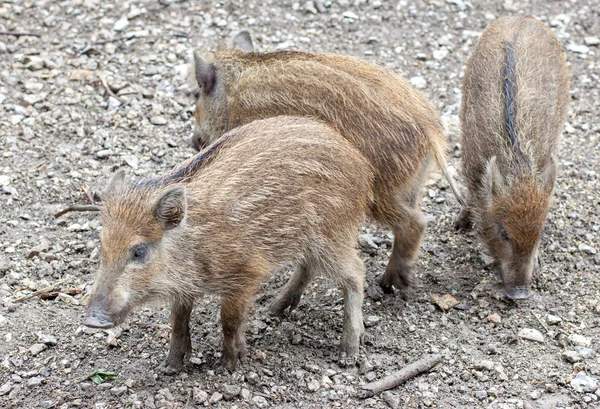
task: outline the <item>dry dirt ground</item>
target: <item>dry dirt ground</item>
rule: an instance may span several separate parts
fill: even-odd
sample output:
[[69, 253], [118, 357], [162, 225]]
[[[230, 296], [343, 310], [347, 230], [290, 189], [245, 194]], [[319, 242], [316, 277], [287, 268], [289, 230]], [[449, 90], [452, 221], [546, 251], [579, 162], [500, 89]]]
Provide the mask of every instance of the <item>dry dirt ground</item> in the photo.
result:
[[[0, 35], [0, 408], [238, 407], [317, 408], [327, 407], [410, 408], [600, 408], [600, 256], [598, 243], [600, 224], [600, 82], [600, 1], [482, 1], [474, 0], [293, 2], [289, 1], [193, 1], [5, 0], [0, 3], [0, 31], [35, 31], [41, 37]], [[242, 27], [253, 30], [261, 50], [292, 49], [354, 54], [384, 65], [418, 85], [442, 112], [451, 138], [450, 162], [455, 169], [459, 166], [457, 119], [464, 64], [480, 33], [495, 18], [517, 12], [529, 13], [552, 26], [566, 53], [571, 74], [571, 106], [561, 145], [559, 178], [542, 245], [543, 272], [534, 279], [535, 297], [522, 303], [509, 302], [499, 295], [496, 276], [485, 266], [475, 235], [455, 232], [451, 225], [459, 207], [444, 183], [433, 175], [421, 204], [430, 222], [417, 266], [421, 286], [414, 298], [406, 301], [398, 295], [380, 296], [374, 279], [382, 273], [390, 251], [390, 232], [369, 224], [361, 234], [362, 254], [368, 268], [364, 311], [368, 332], [358, 365], [341, 366], [337, 354], [342, 322], [342, 296], [331, 282], [315, 280], [297, 311], [283, 321], [268, 317], [266, 307], [288, 274], [280, 274], [267, 282], [255, 305], [247, 332], [250, 355], [233, 375], [218, 367], [221, 337], [215, 297], [199, 301], [192, 318], [194, 359], [180, 376], [162, 376], [157, 366], [166, 356], [169, 333], [167, 307], [142, 308], [123, 326], [112, 331], [90, 330], [80, 324], [99, 254], [97, 213], [70, 213], [54, 221], [51, 216], [70, 202], [84, 204], [105, 186], [110, 175], [121, 166], [137, 176], [160, 174], [193, 153], [190, 146], [192, 98], [186, 95], [185, 65], [192, 49], [208, 51]], [[437, 368], [387, 393], [363, 401], [354, 395], [361, 384], [382, 377], [431, 352], [443, 355]], [[14, 299], [63, 280], [60, 290], [84, 289], [44, 300], [36, 297], [17, 303]], [[445, 313], [435, 306], [430, 297], [449, 293], [461, 303]], [[99, 367], [117, 376], [97, 385], [87, 378]], [[541, 342], [529, 341], [522, 330], [536, 330]]]

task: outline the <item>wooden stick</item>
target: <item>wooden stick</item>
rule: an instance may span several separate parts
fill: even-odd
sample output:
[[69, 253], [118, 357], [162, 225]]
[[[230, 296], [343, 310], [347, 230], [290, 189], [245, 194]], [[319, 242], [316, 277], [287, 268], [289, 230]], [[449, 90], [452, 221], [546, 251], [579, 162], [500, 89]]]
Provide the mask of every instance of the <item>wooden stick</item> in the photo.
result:
[[106, 79], [103, 77], [101, 77], [100, 80], [105, 89], [108, 94], [117, 100], [121, 103], [123, 103], [123, 102], [110, 88], [107, 83]]
[[76, 211], [94, 211], [96, 212], [101, 210], [100, 206], [96, 205], [71, 205], [66, 208], [56, 213], [53, 217], [56, 219], [69, 212]]
[[395, 387], [419, 375], [428, 371], [438, 364], [441, 360], [441, 355], [438, 354], [434, 355], [429, 355], [425, 356], [402, 369], [386, 377], [381, 380], [366, 384], [362, 386], [363, 391], [358, 392], [360, 397], [365, 398], [378, 394], [384, 391]]
[[18, 37], [23, 36], [28, 36], [41, 37], [41, 35], [37, 33], [29, 32], [25, 32], [5, 31], [0, 31], [0, 35], [9, 35]]
[[64, 279], [54, 284], [49, 286], [33, 292], [25, 296], [15, 299], [12, 300], [12, 302], [16, 303], [28, 300], [28, 299], [50, 292], [54, 290], [67, 281], [69, 279]]

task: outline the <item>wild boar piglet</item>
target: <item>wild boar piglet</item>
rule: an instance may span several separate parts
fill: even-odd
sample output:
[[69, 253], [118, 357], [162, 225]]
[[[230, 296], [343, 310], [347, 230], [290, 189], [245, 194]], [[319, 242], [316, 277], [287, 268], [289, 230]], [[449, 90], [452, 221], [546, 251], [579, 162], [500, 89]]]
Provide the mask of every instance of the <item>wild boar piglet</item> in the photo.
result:
[[468, 62], [464, 78], [461, 116], [462, 132], [462, 169], [468, 189], [468, 205], [461, 213], [456, 223], [456, 228], [470, 228], [473, 224], [477, 225], [482, 240], [493, 257], [495, 266], [503, 281], [505, 296], [514, 299], [529, 298], [532, 275], [538, 264], [538, 251], [556, 177], [558, 144], [567, 112], [569, 97], [569, 76], [564, 55], [554, 34], [542, 23], [526, 15], [499, 18], [485, 30]]
[[281, 115], [312, 116], [327, 123], [355, 146], [367, 159], [373, 167], [375, 180], [374, 189], [375, 200], [370, 210], [375, 220], [391, 228], [394, 234], [393, 250], [385, 272], [379, 279], [379, 283], [386, 292], [391, 292], [393, 287], [410, 293], [414, 275], [412, 270], [425, 226], [419, 199], [431, 165], [434, 161], [446, 172], [445, 157], [446, 139], [439, 114], [422, 93], [392, 71], [358, 58], [345, 55], [282, 51], [278, 52], [254, 52], [252, 41], [246, 30], [234, 38], [234, 47], [222, 47], [205, 59], [196, 55], [192, 71], [196, 88], [195, 129], [192, 144], [198, 149], [216, 139], [228, 130], [254, 120]]
[[121, 323], [135, 307], [153, 300], [165, 300], [171, 303], [172, 334], [169, 354], [163, 369], [170, 374], [180, 370], [192, 352], [189, 324], [194, 299], [207, 292], [221, 295], [221, 320], [224, 337], [223, 364], [232, 370], [245, 352], [244, 322], [263, 278], [291, 261], [298, 267], [270, 307], [277, 313], [297, 307], [304, 289], [318, 272], [337, 282], [343, 290], [344, 312], [341, 351], [349, 356], [357, 354], [364, 329], [361, 309], [363, 297], [364, 266], [356, 248], [358, 230], [364, 220], [365, 210], [371, 200], [372, 171], [366, 159], [349, 143], [324, 123], [301, 117], [277, 117], [250, 123], [227, 133], [205, 150], [161, 178], [128, 183], [120, 171], [111, 182], [101, 211], [102, 231], [102, 257], [84, 324], [93, 327], [105, 328]]

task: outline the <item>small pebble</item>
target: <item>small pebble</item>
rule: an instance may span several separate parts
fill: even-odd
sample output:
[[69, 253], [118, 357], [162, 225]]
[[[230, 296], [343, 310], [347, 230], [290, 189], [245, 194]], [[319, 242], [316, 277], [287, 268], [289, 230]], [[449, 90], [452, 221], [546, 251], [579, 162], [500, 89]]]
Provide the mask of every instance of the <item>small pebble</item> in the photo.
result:
[[543, 334], [539, 331], [535, 329], [525, 328], [524, 328], [519, 331], [518, 336], [518, 337], [529, 341], [542, 343], [544, 342], [544, 338]]

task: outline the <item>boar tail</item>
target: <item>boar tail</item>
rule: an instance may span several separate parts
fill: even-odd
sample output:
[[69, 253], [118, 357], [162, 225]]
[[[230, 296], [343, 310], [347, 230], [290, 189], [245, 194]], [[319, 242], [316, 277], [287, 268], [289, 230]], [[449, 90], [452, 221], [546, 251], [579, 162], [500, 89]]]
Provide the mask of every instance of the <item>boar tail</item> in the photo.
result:
[[441, 171], [443, 176], [449, 184], [453, 194], [461, 206], [462, 207], [466, 208], [467, 206], [466, 200], [459, 190], [457, 185], [453, 178], [448, 171], [447, 162], [445, 156], [446, 139], [444, 133], [441, 133], [439, 140], [444, 142], [438, 143], [434, 143], [433, 149], [432, 149], [435, 161], [438, 167]]

